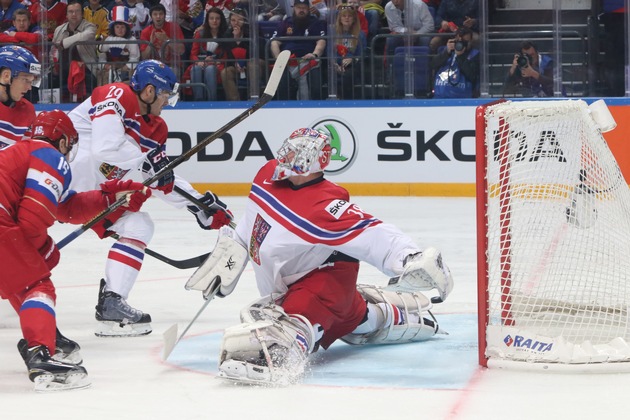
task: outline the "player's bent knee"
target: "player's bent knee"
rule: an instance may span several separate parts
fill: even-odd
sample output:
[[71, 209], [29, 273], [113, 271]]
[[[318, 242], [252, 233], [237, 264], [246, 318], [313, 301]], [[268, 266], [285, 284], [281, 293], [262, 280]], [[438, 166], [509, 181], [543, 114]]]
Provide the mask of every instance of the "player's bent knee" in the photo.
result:
[[119, 236], [137, 240], [146, 244], [150, 242], [154, 233], [154, 223], [148, 213], [144, 212], [126, 212], [120, 219], [113, 224], [110, 230], [113, 230], [119, 234]]
[[[394, 292], [370, 285], [358, 285], [357, 288], [359, 292], [368, 303], [377, 304], [384, 310], [383, 319], [388, 320], [373, 331], [366, 333], [352, 333], [340, 338], [346, 343], [359, 345], [366, 344], [392, 344], [426, 340], [432, 337], [437, 333], [445, 333], [439, 329], [437, 322], [430, 311], [432, 304], [428, 298], [419, 292]], [[386, 313], [393, 310], [399, 311], [402, 318], [401, 322], [394, 322], [392, 313]]]

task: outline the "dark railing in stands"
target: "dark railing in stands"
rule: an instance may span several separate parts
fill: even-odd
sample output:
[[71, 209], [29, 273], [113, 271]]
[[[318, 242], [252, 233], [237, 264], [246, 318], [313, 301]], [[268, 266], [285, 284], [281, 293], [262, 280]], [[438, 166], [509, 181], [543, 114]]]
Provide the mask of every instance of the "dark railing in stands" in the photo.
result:
[[[321, 65], [322, 82], [317, 86], [319, 98], [332, 100], [341, 99], [388, 99], [429, 98], [432, 90], [434, 75], [429, 66], [432, 56], [427, 49], [400, 48], [397, 54], [389, 55], [385, 52], [385, 44], [389, 38], [405, 38], [408, 44], [414, 38], [421, 37], [427, 40], [434, 36], [449, 37], [453, 34], [398, 35], [382, 33], [375, 36], [354, 64], [359, 69], [351, 76], [352, 89], [344, 89], [343, 84], [338, 83], [339, 76], [335, 68], [335, 61], [324, 57], [320, 59]], [[522, 40], [529, 39], [536, 42], [540, 52], [548, 54], [553, 50], [553, 32], [548, 30], [512, 31], [499, 29], [488, 32], [489, 81], [487, 94], [491, 97], [501, 97], [503, 84], [513, 56]], [[562, 83], [568, 97], [588, 96], [592, 89], [591, 73], [592, 59], [588, 57], [589, 41], [585, 34], [578, 30], [561, 31]], [[258, 47], [252, 49], [259, 57], [261, 67], [253, 66], [259, 75], [249, 72], [244, 82], [239, 79], [238, 88], [241, 100], [257, 98], [266, 82], [274, 60], [270, 51], [271, 36], [260, 36]], [[63, 102], [77, 102], [82, 99], [66, 91], [67, 82], [62, 84], [60, 75], [68, 74], [68, 63], [43, 60], [49, 63], [44, 70], [43, 83], [38, 92], [30, 95], [36, 103], [39, 97], [45, 100], [59, 101], [58, 94]], [[202, 88], [208, 93], [205, 83], [194, 82], [190, 79], [182, 78], [193, 61], [189, 59], [175, 59], [169, 64], [174, 65], [184, 91], [183, 100], [191, 100], [190, 88]], [[168, 40], [159, 51], [146, 41], [128, 41], [82, 42], [81, 44], [94, 46], [112, 44], [146, 44], [156, 55], [163, 54], [168, 45], [179, 42], [189, 48], [193, 42], [205, 42], [209, 40]], [[85, 63], [97, 79], [95, 84], [102, 84], [111, 80], [103, 74], [104, 65], [121, 66], [121, 61], [108, 61], [102, 57], [95, 62]], [[321, 37], [285, 37], [276, 39], [280, 41], [318, 39]], [[343, 37], [331, 34], [325, 37], [328, 43], [335, 43]], [[224, 100], [225, 96], [221, 84], [218, 84], [218, 100]], [[235, 42], [233, 38], [212, 40], [218, 42]], [[127, 66], [131, 72], [137, 63], [130, 61]], [[337, 49], [327, 46], [327, 55], [334, 53]], [[72, 58], [78, 58], [74, 46], [71, 51]], [[424, 70], [420, 78], [418, 69]], [[44, 48], [49, 49], [51, 44], [45, 44]], [[88, 86], [88, 94], [92, 86]]]

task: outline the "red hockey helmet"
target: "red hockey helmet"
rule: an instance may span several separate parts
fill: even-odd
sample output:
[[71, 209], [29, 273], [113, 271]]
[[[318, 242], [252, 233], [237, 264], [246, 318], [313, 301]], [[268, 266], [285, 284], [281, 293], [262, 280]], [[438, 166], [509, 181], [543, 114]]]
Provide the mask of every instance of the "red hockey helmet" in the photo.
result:
[[49, 141], [53, 146], [59, 150], [59, 141], [65, 137], [68, 142], [68, 146], [71, 150], [78, 140], [78, 134], [72, 122], [65, 112], [58, 110], [40, 112], [36, 117], [32, 125], [31, 132], [33, 138], [43, 138]]

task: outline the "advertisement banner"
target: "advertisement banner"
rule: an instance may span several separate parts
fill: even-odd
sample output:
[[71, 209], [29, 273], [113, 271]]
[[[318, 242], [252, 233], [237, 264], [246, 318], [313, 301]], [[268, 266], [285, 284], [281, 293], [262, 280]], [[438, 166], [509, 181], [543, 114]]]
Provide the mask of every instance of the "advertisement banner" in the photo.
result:
[[[461, 107], [306, 108], [267, 108], [260, 110], [179, 167], [177, 173], [195, 184], [216, 184], [249, 183], [263, 163], [273, 157], [285, 138], [296, 128], [312, 127], [330, 134], [333, 151], [331, 162], [326, 172], [328, 179], [341, 184], [360, 184], [377, 188], [387, 184], [469, 184], [470, 191], [474, 191], [475, 151], [474, 106]], [[188, 150], [240, 113], [241, 109], [200, 109], [170, 110], [164, 109], [163, 115], [169, 126], [169, 138], [167, 152], [172, 156]]]

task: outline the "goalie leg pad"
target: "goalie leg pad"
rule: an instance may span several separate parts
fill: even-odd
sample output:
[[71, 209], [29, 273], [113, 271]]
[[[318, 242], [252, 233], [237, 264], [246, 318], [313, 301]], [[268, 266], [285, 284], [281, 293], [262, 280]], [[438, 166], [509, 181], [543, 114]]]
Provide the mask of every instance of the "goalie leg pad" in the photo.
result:
[[453, 281], [451, 273], [447, 266], [443, 263], [440, 251], [430, 246], [421, 253], [408, 257], [408, 261], [405, 262], [404, 271], [399, 277], [391, 278], [387, 288], [390, 290], [410, 292], [431, 290], [435, 288], [439, 292], [439, 296], [432, 298], [433, 303], [439, 303], [444, 301], [453, 289]]
[[246, 248], [233, 238], [234, 230], [226, 226], [220, 229], [219, 236], [216, 246], [208, 258], [193, 274], [184, 287], [188, 290], [202, 290], [205, 299], [219, 286], [219, 296], [223, 297], [229, 295], [235, 288], [239, 278], [248, 262], [248, 253]]
[[[368, 303], [376, 304], [384, 310], [383, 318], [388, 321], [382, 323], [381, 327], [371, 332], [362, 334], [352, 333], [341, 338], [345, 343], [358, 345], [369, 344], [395, 344], [427, 340], [437, 333], [448, 334], [440, 329], [437, 322], [430, 311], [432, 304], [427, 297], [418, 292], [395, 292], [369, 285], [358, 285], [357, 289]], [[396, 309], [402, 313], [403, 322], [399, 324], [392, 322], [395, 314], [391, 313]]]
[[237, 382], [279, 386], [285, 386], [298, 382], [305, 372], [308, 356], [313, 349], [315, 333], [309, 321], [298, 315], [287, 315], [281, 307], [271, 303], [256, 303], [240, 312], [243, 323], [225, 330], [220, 353], [219, 377]]

